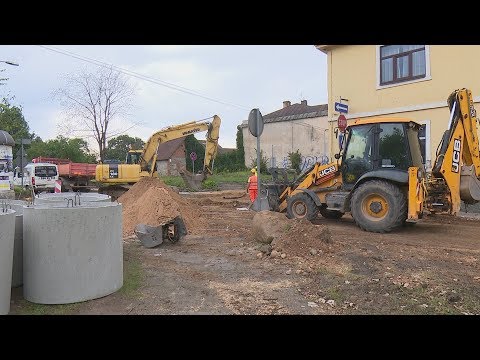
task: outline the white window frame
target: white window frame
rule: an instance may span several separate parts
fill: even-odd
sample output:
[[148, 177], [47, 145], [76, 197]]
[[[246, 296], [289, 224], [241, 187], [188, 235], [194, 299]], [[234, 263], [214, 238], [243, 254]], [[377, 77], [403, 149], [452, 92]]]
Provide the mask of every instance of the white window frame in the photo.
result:
[[377, 90], [394, 87], [399, 86], [425, 81], [431, 80], [430, 65], [430, 46], [425, 44], [425, 63], [426, 67], [425, 72], [425, 77], [423, 78], [402, 82], [392, 84], [384, 85], [380, 85], [380, 74], [381, 70], [380, 53], [380, 48], [385, 45], [376, 45], [376, 61], [375, 59], [376, 67], [376, 88]]
[[430, 120], [423, 120], [419, 122], [422, 125], [426, 125], [425, 128], [425, 157], [426, 155], [425, 164], [425, 171], [430, 172], [433, 166], [431, 156], [431, 136], [430, 132], [431, 124]]

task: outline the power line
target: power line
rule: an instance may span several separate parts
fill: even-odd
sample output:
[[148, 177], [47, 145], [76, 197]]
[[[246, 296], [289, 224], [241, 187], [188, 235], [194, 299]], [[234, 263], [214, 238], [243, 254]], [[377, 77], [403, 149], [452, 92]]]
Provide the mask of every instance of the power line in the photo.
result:
[[159, 85], [181, 92], [206, 99], [215, 102], [225, 105], [242, 109], [248, 110], [250, 108], [225, 101], [216, 99], [202, 94], [195, 90], [161, 80], [148, 76], [110, 64], [94, 59], [65, 50], [47, 46], [39, 45], [38, 46], [50, 51], [56, 52], [83, 61], [99, 66], [108, 68], [112, 68], [118, 71], [127, 75], [141, 79]]

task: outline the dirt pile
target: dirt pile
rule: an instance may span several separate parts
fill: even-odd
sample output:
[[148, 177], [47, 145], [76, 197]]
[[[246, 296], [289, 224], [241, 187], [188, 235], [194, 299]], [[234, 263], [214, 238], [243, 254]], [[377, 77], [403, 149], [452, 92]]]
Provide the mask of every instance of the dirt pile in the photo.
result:
[[316, 254], [321, 251], [324, 252], [330, 252], [332, 249], [332, 239], [330, 231], [328, 227], [323, 225], [316, 225], [305, 219], [291, 219], [289, 222], [282, 235], [271, 244], [274, 249], [280, 252], [284, 252], [289, 256], [298, 256], [303, 257]]
[[254, 241], [266, 244], [270, 244], [273, 249], [281, 253], [285, 253], [289, 256], [298, 256], [303, 257], [317, 253], [321, 251], [330, 251], [332, 241], [330, 232], [327, 226], [320, 225], [316, 225], [305, 219], [288, 219], [284, 214], [267, 211], [260, 211], [253, 217], [250, 239]]
[[204, 228], [206, 220], [200, 217], [201, 212], [198, 206], [187, 201], [159, 179], [155, 178], [145, 177], [138, 182], [128, 191], [119, 198], [118, 202], [122, 204], [123, 208], [123, 237], [134, 235], [134, 229], [137, 224], [144, 224], [152, 226], [157, 226], [178, 216], [182, 216], [189, 233], [195, 232], [195, 228]]

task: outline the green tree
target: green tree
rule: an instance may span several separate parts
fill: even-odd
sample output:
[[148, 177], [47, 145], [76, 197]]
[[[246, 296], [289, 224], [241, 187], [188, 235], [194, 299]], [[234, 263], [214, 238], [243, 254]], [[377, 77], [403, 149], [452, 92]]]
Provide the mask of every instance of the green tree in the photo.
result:
[[[260, 150], [260, 173], [267, 174], [268, 172], [268, 168], [269, 160], [270, 160], [265, 154], [263, 150]], [[257, 166], [257, 158], [252, 158], [251, 161], [250, 167], [252, 168]], [[255, 148], [254, 151], [255, 155], [257, 152], [257, 151]]]
[[294, 152], [289, 152], [288, 155], [291, 165], [291, 167], [298, 175], [300, 172], [301, 160], [301, 156], [302, 156], [298, 149]]
[[12, 136], [16, 143], [13, 152], [14, 156], [20, 148], [20, 139], [33, 139], [35, 136], [35, 134], [30, 132], [29, 126], [23, 115], [21, 106], [16, 106], [11, 104], [8, 98], [3, 98], [0, 104], [0, 129], [8, 132]]
[[90, 153], [87, 142], [85, 140], [78, 138], [74, 138], [70, 139], [62, 136], [59, 136], [55, 139], [44, 142], [38, 139], [32, 142], [27, 151], [28, 157], [30, 159], [41, 156], [44, 157], [51, 157], [69, 159], [74, 162], [95, 163], [96, 161], [96, 156]]
[[132, 137], [128, 135], [120, 135], [109, 140], [107, 148], [105, 154], [105, 159], [117, 159], [123, 161], [125, 160], [129, 149], [142, 150], [145, 143], [141, 138], [136, 137]]
[[237, 165], [242, 164], [244, 170], [245, 166], [245, 155], [243, 137], [243, 132], [241, 126], [237, 126], [236, 143], [236, 151]]
[[186, 166], [188, 171], [192, 172], [192, 161], [189, 155], [193, 152], [195, 152], [197, 156], [196, 160], [194, 161], [195, 171], [196, 172], [203, 169], [203, 165], [205, 153], [205, 147], [192, 133], [185, 138], [186, 160]]

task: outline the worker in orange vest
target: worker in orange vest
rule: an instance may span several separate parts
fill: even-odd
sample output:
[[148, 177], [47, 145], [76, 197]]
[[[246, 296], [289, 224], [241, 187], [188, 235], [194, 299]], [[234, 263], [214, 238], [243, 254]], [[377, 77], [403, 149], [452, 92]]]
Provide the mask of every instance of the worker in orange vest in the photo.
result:
[[250, 171], [252, 175], [248, 178], [247, 191], [250, 197], [251, 202], [253, 203], [257, 196], [258, 192], [258, 186], [257, 173], [256, 168], [252, 168]]

